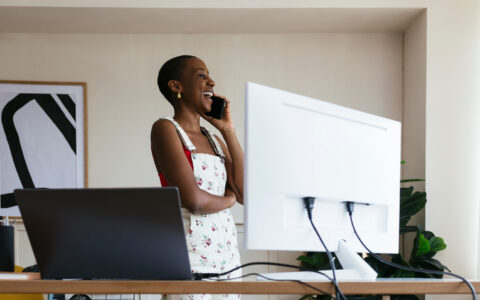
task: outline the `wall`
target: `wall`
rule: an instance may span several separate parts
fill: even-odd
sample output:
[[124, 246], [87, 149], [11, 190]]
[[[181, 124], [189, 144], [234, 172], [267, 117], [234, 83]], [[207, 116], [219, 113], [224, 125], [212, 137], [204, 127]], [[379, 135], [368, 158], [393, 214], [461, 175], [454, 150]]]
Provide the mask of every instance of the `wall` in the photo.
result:
[[[194, 54], [205, 60], [216, 83], [216, 91], [232, 100], [233, 117], [242, 146], [244, 135], [244, 83], [249, 80], [358, 109], [400, 121], [402, 120], [402, 82], [403, 38], [401, 33], [374, 33], [370, 34], [255, 34], [191, 35], [169, 34], [160, 35], [90, 34], [0, 34], [0, 79], [55, 81], [85, 81], [88, 85], [88, 152], [89, 186], [94, 187], [159, 186], [158, 178], [150, 154], [149, 137], [151, 124], [161, 115], [172, 115], [172, 110], [167, 102], [161, 96], [156, 85], [157, 72], [162, 63], [169, 58], [184, 53]], [[295, 263], [295, 258], [301, 253], [270, 251], [242, 251], [242, 261], [271, 261]], [[248, 271], [269, 272], [280, 270], [274, 267], [255, 267]], [[236, 207], [235, 214], [237, 223], [243, 223], [241, 207]], [[238, 225], [240, 244], [243, 234], [243, 225]], [[299, 297], [290, 296], [268, 296], [272, 299]], [[244, 296], [245, 300], [256, 296]]]
[[[149, 186], [158, 186], [158, 180], [150, 153], [149, 138], [151, 124], [160, 116], [173, 114], [171, 107], [162, 97], [156, 85], [157, 72], [162, 63], [173, 56], [185, 53], [194, 54], [204, 59], [216, 84], [216, 91], [229, 97], [232, 102], [233, 116], [239, 139], [242, 145], [244, 136], [244, 82], [252, 81], [351, 107], [400, 121], [402, 120], [402, 35], [398, 33], [380, 33], [376, 34], [252, 34], [194, 35], [166, 34], [162, 35], [90, 34], [0, 34], [0, 79], [64, 81], [86, 81], [88, 86], [88, 174], [90, 187]], [[242, 223], [241, 208], [236, 208], [235, 215], [237, 222]]]
[[[402, 172], [401, 179], [407, 179], [416, 178], [425, 179], [425, 121], [426, 99], [426, 63], [427, 13], [426, 10], [414, 21], [404, 33], [403, 92], [402, 149], [402, 157], [406, 163], [402, 167]], [[409, 233], [404, 235], [404, 241], [402, 250], [408, 258], [416, 233]], [[425, 210], [423, 210], [410, 219], [409, 225], [415, 225], [419, 224], [425, 228]], [[404, 187], [414, 186], [415, 190], [421, 191], [425, 190], [425, 182], [403, 183]]]
[[[478, 278], [479, 270], [479, 239], [480, 157], [480, 120], [478, 116], [480, 112], [480, 1], [464, 0], [452, 2], [447, 0], [434, 0], [428, 10], [427, 23], [427, 83], [426, 120], [426, 188], [429, 199], [426, 210], [426, 227], [445, 239], [448, 249], [438, 254], [438, 258], [453, 271], [469, 278]], [[443, 296], [434, 299], [471, 299], [470, 295], [450, 297]]]

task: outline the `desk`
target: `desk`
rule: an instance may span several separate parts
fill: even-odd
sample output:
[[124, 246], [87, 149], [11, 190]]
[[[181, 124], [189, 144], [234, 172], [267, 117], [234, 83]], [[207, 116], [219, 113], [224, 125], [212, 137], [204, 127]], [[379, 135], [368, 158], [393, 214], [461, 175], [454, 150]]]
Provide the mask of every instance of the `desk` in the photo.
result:
[[[93, 280], [65, 281], [43, 280], [0, 280], [0, 293], [54, 293], [63, 294], [67, 293], [100, 294], [191, 294], [197, 293], [218, 294], [238, 293], [243, 294], [317, 294], [319, 293], [303, 285], [293, 282], [257, 282], [253, 281], [233, 282], [180, 281], [105, 281]], [[462, 282], [455, 280], [380, 280], [373, 282], [348, 282], [338, 283], [344, 294], [375, 294], [379, 295], [400, 294], [470, 294], [469, 288]], [[312, 285], [329, 293], [334, 291], [331, 282], [308, 282]], [[480, 281], [471, 281], [477, 291], [480, 291]]]

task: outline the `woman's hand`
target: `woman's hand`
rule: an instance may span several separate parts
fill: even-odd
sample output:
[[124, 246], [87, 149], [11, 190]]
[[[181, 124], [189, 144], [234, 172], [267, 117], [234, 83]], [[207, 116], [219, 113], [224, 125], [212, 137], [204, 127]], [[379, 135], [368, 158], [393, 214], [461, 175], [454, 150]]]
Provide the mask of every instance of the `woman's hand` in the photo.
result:
[[227, 200], [231, 205], [230, 204], [229, 208], [233, 206], [236, 202], [237, 201], [236, 196], [233, 190], [227, 185], [225, 188], [225, 192], [224, 195]]
[[[225, 165], [227, 173], [227, 177], [229, 192], [235, 196], [235, 200], [241, 204], [243, 204], [243, 199], [244, 157], [243, 151], [238, 141], [231, 116], [230, 105], [230, 101], [223, 96], [215, 95], [225, 100], [226, 104], [224, 115], [222, 119], [216, 119], [203, 114], [202, 117], [208, 121], [220, 131], [226, 143], [226, 145], [220, 138], [216, 137], [225, 154]], [[227, 196], [227, 189], [225, 194]]]
[[223, 132], [231, 130], [234, 130], [233, 119], [232, 121], [230, 110], [230, 102], [225, 96], [221, 96], [216, 94], [214, 96], [221, 98], [225, 100], [226, 104], [224, 111], [224, 115], [223, 115], [222, 119], [218, 119], [208, 116], [202, 113], [202, 117], [209, 122], [223, 134]]

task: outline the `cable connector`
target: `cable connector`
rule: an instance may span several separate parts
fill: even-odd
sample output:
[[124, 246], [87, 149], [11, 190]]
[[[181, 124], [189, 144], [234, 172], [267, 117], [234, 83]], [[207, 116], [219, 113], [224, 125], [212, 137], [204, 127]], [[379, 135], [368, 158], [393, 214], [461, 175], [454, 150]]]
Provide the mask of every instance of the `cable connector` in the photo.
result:
[[306, 208], [309, 219], [312, 220], [312, 213], [314, 205], [315, 199], [314, 197], [303, 197], [302, 199], [304, 200], [305, 208]]
[[355, 203], [350, 201], [345, 202], [346, 204], [346, 208], [350, 216], [352, 216], [353, 210], [354, 212], [354, 207]]

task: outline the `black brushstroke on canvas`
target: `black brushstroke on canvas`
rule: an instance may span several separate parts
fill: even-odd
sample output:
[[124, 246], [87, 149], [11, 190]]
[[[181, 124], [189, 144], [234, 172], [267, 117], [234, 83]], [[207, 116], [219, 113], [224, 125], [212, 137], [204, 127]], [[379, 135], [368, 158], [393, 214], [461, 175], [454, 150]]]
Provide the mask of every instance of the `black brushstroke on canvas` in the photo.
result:
[[57, 95], [69, 113], [71, 117], [75, 120], [76, 120], [75, 104], [74, 102], [68, 94], [57, 94]]
[[[32, 178], [28, 169], [17, 131], [14, 122], [14, 117], [15, 113], [32, 100], [35, 100], [60, 131], [74, 153], [76, 154], [76, 136], [75, 127], [69, 121], [59, 106], [50, 94], [19, 94], [8, 102], [3, 109], [1, 115], [2, 123], [14, 164], [18, 175], [23, 188], [35, 188]], [[16, 205], [14, 198], [9, 197], [8, 206], [3, 201], [7, 193], [1, 196], [1, 208], [8, 207]]]

